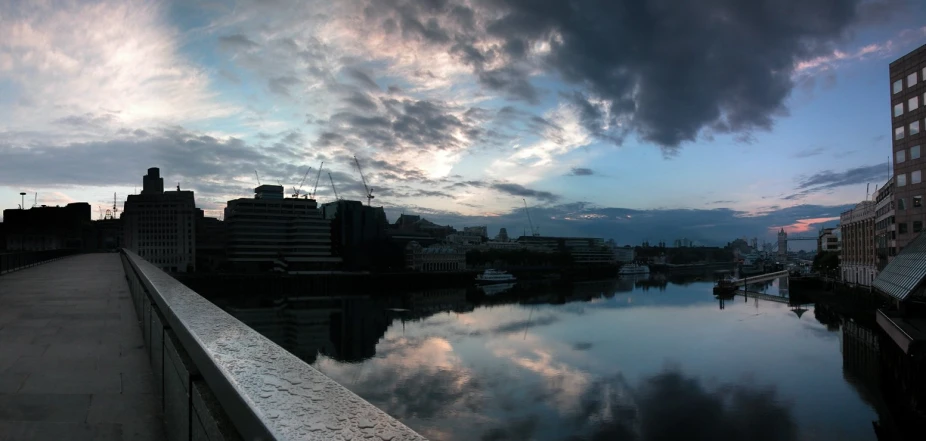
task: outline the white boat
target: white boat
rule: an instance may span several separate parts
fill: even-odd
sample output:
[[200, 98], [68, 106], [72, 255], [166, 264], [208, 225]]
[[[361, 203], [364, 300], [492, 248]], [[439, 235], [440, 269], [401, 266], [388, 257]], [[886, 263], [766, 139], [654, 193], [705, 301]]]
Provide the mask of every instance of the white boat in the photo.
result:
[[498, 283], [510, 283], [516, 280], [514, 276], [506, 272], [493, 269], [486, 269], [484, 273], [476, 276], [476, 282], [481, 284]]
[[621, 266], [618, 275], [630, 275], [645, 274], [649, 274], [650, 270], [648, 266], [634, 263], [632, 263]]

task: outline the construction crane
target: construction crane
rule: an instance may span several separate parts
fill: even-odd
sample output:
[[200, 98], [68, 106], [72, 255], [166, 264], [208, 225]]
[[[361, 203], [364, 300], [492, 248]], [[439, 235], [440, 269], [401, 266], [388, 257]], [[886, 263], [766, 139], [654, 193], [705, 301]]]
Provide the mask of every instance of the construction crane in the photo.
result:
[[255, 168], [255, 173], [257, 180], [258, 186], [262, 185], [261, 184], [259, 179], [259, 175], [256, 169]]
[[329, 178], [335, 197], [336, 200], [340, 200], [339, 196], [338, 196], [334, 182], [330, 172], [328, 174]]
[[293, 198], [298, 198], [300, 194], [302, 188], [307, 177], [307, 174], [310, 172], [311, 168], [308, 168], [304, 175], [303, 179], [302, 180], [298, 189], [294, 188]]
[[[114, 191], [113, 207], [112, 212], [112, 219], [116, 219], [118, 211], [117, 206], [117, 195]], [[179, 190], [179, 182], [178, 184], [178, 192]]]
[[366, 191], [366, 197], [368, 202], [368, 206], [372, 205], [371, 204], [371, 200], [374, 198], [373, 193], [373, 189], [369, 187], [365, 181], [359, 161], [355, 155], [353, 158], [358, 168], [358, 171], [361, 177], [364, 186]]
[[324, 165], [324, 161], [322, 161], [317, 173], [317, 175], [312, 194], [311, 195], [311, 199], [315, 199], [316, 194], [317, 192], [318, 184], [320, 177], [321, 172]]
[[531, 232], [531, 235], [536, 237], [540, 235], [539, 232], [539, 227], [536, 228], [533, 226], [529, 211], [528, 206], [525, 199], [522, 198], [523, 203], [524, 201], [524, 206], [526, 214], [528, 219]]

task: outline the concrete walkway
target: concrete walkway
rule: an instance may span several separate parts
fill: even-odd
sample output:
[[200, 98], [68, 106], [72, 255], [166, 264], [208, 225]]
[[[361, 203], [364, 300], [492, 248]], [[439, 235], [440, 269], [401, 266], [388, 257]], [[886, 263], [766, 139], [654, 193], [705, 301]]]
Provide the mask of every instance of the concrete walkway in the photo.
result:
[[154, 381], [118, 253], [79, 255], [0, 276], [0, 441], [63, 440], [135, 440], [144, 441], [165, 439], [159, 401], [153, 390]]

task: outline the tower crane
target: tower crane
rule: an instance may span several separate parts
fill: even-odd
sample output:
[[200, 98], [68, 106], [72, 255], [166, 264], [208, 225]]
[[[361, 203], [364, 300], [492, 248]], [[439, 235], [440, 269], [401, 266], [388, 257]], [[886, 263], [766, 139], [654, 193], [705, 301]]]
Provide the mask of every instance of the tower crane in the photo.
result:
[[321, 172], [324, 165], [324, 161], [322, 161], [317, 173], [317, 175], [312, 194], [311, 195], [311, 199], [315, 199]]
[[366, 197], [368, 202], [368, 206], [372, 205], [371, 204], [371, 200], [374, 198], [373, 193], [373, 189], [368, 186], [363, 175], [361, 167], [359, 161], [355, 155], [353, 158], [358, 168], [358, 171], [361, 177], [364, 186], [366, 191]]
[[330, 184], [331, 182], [332, 189], [334, 193], [335, 197], [336, 200], [340, 200], [340, 199], [337, 193], [336, 188], [331, 175], [330, 172], [328, 173]]
[[256, 169], [255, 168], [255, 173], [257, 180], [258, 186], [262, 185], [261, 184], [259, 179], [259, 175]]
[[303, 179], [302, 180], [298, 189], [294, 188], [293, 198], [298, 198], [300, 194], [301, 188], [302, 188], [307, 177], [307, 175], [310, 171], [312, 169], [308, 168], [304, 175]]
[[539, 227], [535, 229], [532, 223], [532, 222], [527, 204], [525, 199], [522, 198], [523, 203], [524, 201], [524, 206], [526, 214], [528, 219], [531, 232], [531, 235], [536, 237], [540, 235], [539, 232]]

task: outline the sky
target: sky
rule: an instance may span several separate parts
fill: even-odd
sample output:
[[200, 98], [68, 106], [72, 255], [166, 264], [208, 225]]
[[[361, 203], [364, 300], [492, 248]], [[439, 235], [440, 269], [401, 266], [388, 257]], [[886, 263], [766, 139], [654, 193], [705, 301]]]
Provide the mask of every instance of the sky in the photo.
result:
[[196, 205], [219, 218], [227, 200], [252, 196], [257, 180], [311, 193], [323, 161], [316, 199], [333, 201], [332, 181], [341, 199], [364, 200], [365, 191], [353, 159], [356, 155], [376, 199], [393, 221], [401, 212], [456, 226], [488, 225], [491, 236], [502, 226], [515, 236], [529, 230], [525, 203], [540, 234], [610, 237], [622, 244], [687, 238], [709, 246], [741, 237], [772, 241], [780, 227], [797, 236], [815, 235], [821, 225], [835, 226], [841, 213], [864, 199], [889, 178], [890, 137], [889, 62], [926, 43], [926, 3], [910, 0], [610, 0], [399, 0], [79, 1], [15, 0], [0, 3], [0, 208], [17, 208], [25, 191], [26, 206], [87, 201], [95, 215], [139, 190], [147, 167], [159, 167], [167, 187], [196, 191]]

